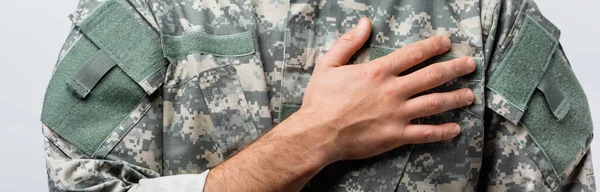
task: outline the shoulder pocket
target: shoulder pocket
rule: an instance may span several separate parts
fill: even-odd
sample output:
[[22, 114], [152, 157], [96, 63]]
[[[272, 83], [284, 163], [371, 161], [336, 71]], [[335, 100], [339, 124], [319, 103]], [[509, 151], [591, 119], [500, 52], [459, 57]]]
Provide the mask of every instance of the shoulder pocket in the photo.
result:
[[493, 72], [486, 86], [486, 106], [491, 109], [517, 126], [507, 126], [519, 142], [520, 146], [530, 155], [542, 171], [547, 182], [552, 188], [556, 189], [561, 181], [567, 177], [588, 149], [592, 136], [592, 124], [585, 94], [559, 48], [558, 36], [551, 33], [534, 18], [528, 15], [524, 19], [511, 47], [502, 61], [500, 61], [499, 68]]
[[[175, 63], [169, 69], [164, 91], [164, 100], [169, 107], [165, 108], [165, 120], [164, 124], [172, 130], [182, 130], [182, 132], [194, 132], [196, 136], [193, 141], [195, 145], [204, 146], [216, 146], [224, 158], [249, 143], [258, 137], [255, 119], [250, 110], [243, 83], [255, 83], [250, 79], [242, 83], [239, 76], [245, 74], [246, 67], [251, 66], [262, 65], [259, 54], [256, 50], [255, 38], [252, 31], [246, 30], [226, 35], [216, 35], [199, 32], [187, 32], [179, 36], [163, 36], [162, 41], [164, 55]], [[165, 159], [176, 159], [190, 151], [171, 151], [165, 154]], [[191, 145], [180, 142], [180, 138], [174, 137], [167, 137], [166, 142], [172, 144], [178, 143], [178, 146], [169, 146], [176, 148]], [[193, 124], [193, 130], [188, 130], [187, 124]], [[194, 118], [190, 118], [190, 114], [195, 114]], [[174, 131], [175, 136], [180, 134]]]
[[135, 10], [124, 2], [116, 0], [108, 0], [97, 7], [90, 14], [80, 21], [74, 20], [77, 29], [83, 33], [80, 37], [60, 62], [51, 80], [46, 93], [42, 115], [42, 120], [47, 126], [88, 155], [92, 156], [95, 151], [105, 140], [141, 102], [143, 98], [157, 90], [163, 83], [168, 61], [162, 57], [162, 52], [158, 35]]

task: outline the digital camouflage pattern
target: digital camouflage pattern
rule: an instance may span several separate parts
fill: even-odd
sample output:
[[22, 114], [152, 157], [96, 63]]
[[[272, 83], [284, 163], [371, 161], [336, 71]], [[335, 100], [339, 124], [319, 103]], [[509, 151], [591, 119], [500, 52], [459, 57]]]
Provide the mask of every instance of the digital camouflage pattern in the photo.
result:
[[[372, 47], [393, 50], [434, 35], [447, 35], [452, 41], [453, 47], [449, 54], [456, 57], [471, 56], [478, 60], [478, 69], [475, 74], [459, 78], [427, 92], [441, 92], [467, 87], [473, 90], [476, 100], [472, 106], [425, 118], [417, 119], [414, 123], [435, 124], [457, 121], [463, 132], [453, 140], [427, 144], [403, 146], [381, 155], [363, 160], [337, 162], [327, 167], [309, 182], [304, 191], [581, 191], [595, 191], [594, 178], [588, 141], [587, 147], [582, 149], [563, 173], [556, 173], [542, 150], [518, 121], [523, 112], [510, 107], [510, 101], [486, 88], [486, 82], [510, 48], [526, 14], [532, 17], [552, 34], [558, 36], [559, 30], [541, 16], [533, 0], [431, 0], [374, 1], [362, 0], [256, 0], [252, 1], [234, 0], [217, 1], [213, 0], [81, 0], [77, 9], [70, 17], [75, 24], [82, 22], [102, 3], [118, 1], [136, 13], [162, 36], [180, 36], [192, 33], [210, 34], [218, 37], [250, 31], [254, 36], [255, 53], [247, 55], [224, 56], [195, 52], [189, 53], [183, 58], [170, 58], [163, 85], [159, 87], [141, 81], [140, 86], [145, 90], [158, 90], [142, 100], [93, 154], [85, 154], [53, 131], [51, 127], [43, 126], [49, 185], [52, 191], [202, 191], [207, 172], [279, 123], [281, 105], [301, 105], [304, 91], [317, 59], [328, 51], [342, 34], [354, 27], [362, 17], [371, 18], [373, 25], [371, 40], [352, 58], [351, 63], [363, 63], [372, 59], [369, 52]], [[60, 53], [58, 64], [84, 34], [75, 26]]]

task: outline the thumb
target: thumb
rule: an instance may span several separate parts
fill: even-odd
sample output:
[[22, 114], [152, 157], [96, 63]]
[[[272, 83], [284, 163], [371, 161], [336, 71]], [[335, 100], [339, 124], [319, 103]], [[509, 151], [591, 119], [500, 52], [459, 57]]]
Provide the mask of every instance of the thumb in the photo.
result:
[[359, 22], [355, 28], [345, 33], [325, 55], [323, 55], [317, 63], [317, 67], [322, 68], [333, 67], [337, 67], [345, 65], [356, 51], [358, 51], [364, 44], [369, 37], [371, 30], [371, 23], [368, 18], [364, 17]]

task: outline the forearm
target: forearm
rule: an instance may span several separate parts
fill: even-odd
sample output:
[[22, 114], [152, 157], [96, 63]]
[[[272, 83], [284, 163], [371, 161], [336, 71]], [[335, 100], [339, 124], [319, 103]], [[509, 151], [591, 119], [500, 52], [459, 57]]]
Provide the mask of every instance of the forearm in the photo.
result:
[[315, 175], [325, 166], [335, 160], [331, 158], [329, 143], [326, 139], [319, 138], [319, 133], [311, 132], [315, 127], [321, 125], [312, 125], [303, 120], [301, 113], [296, 113], [284, 121], [264, 136], [225, 162], [211, 170], [208, 175], [205, 187], [205, 191], [209, 192], [216, 191], [298, 191]]
[[[339, 160], [362, 159], [374, 156], [406, 144], [434, 142], [449, 139], [461, 133], [457, 123], [448, 123], [440, 125], [414, 125], [409, 122], [413, 119], [430, 115], [472, 104], [474, 97], [471, 90], [459, 90], [443, 94], [422, 96], [411, 99], [413, 95], [474, 71], [477, 66], [472, 58], [461, 58], [433, 65], [409, 75], [404, 80], [396, 75], [411, 67], [401, 63], [409, 63], [415, 65], [430, 57], [447, 51], [452, 45], [447, 37], [435, 37], [410, 45], [391, 54], [373, 61], [369, 64], [344, 66], [352, 54], [359, 50], [369, 37], [371, 24], [368, 19], [362, 19], [357, 27], [344, 35], [329, 52], [320, 58], [306, 88], [301, 109], [292, 115], [264, 136], [230, 159], [210, 171], [205, 186], [205, 191], [298, 191], [315, 175], [327, 165]], [[429, 74], [432, 78], [422, 80]], [[432, 73], [441, 75], [431, 76]]]

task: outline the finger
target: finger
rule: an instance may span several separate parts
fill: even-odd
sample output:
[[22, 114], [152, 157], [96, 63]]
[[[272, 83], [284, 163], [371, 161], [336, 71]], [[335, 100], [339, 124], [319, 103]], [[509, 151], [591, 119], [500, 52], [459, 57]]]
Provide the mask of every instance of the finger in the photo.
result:
[[317, 68], [330, 67], [338, 67], [346, 64], [353, 54], [361, 48], [369, 37], [371, 30], [371, 21], [367, 18], [362, 18], [356, 27], [350, 31], [345, 33], [326, 54], [321, 57], [317, 63]]
[[430, 38], [413, 43], [406, 46], [391, 53], [386, 56], [377, 59], [373, 61], [378, 64], [385, 65], [389, 65], [392, 73], [395, 75], [397, 75], [413, 66], [418, 64], [432, 57], [443, 53], [447, 51], [451, 48], [451, 42], [449, 38], [444, 36], [435, 36]]
[[418, 93], [434, 88], [443, 84], [458, 77], [466, 75], [474, 71], [476, 67], [475, 61], [469, 57], [464, 57], [431, 65], [412, 73], [398, 78], [399, 82], [400, 80], [399, 86], [403, 91], [411, 96]]
[[433, 115], [472, 104], [474, 100], [473, 92], [469, 89], [465, 88], [466, 89], [455, 90], [450, 92], [440, 93], [434, 93], [421, 96], [409, 100], [405, 103], [405, 107], [401, 110], [403, 110], [409, 114], [409, 118], [412, 119]]
[[459, 134], [461, 130], [460, 126], [455, 123], [447, 123], [440, 125], [432, 125], [412, 124], [405, 127], [403, 134], [404, 139], [403, 144], [419, 144], [435, 142], [447, 140], [453, 138]]

